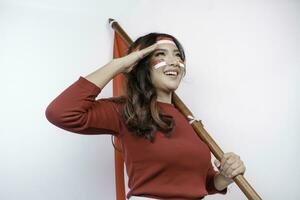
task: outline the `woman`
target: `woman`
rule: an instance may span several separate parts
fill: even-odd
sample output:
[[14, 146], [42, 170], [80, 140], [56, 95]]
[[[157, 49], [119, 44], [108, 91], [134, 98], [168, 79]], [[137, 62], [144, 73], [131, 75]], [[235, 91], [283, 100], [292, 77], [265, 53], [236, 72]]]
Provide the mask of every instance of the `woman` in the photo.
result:
[[[119, 137], [122, 144], [127, 173], [129, 178], [128, 183], [130, 190], [127, 195], [129, 200], [142, 199], [170, 199], [174, 200], [193, 199], [201, 199], [206, 195], [218, 193], [226, 194], [228, 185], [233, 182], [232, 177], [245, 172], [245, 165], [235, 153], [225, 153], [221, 161], [214, 160], [219, 171], [214, 170], [211, 161], [211, 154], [206, 144], [200, 140], [187, 120], [176, 108], [171, 101], [173, 92], [177, 89], [186, 71], [185, 62], [185, 55], [182, 47], [176, 38], [168, 34], [156, 33], [151, 33], [137, 39], [130, 47], [126, 56], [114, 59], [94, 72], [84, 77], [80, 76], [78, 80], [66, 89], [50, 103], [46, 110], [46, 116], [49, 121], [60, 128], [79, 134], [109, 134]], [[126, 95], [119, 97], [95, 99], [109, 81], [120, 73], [125, 74], [127, 82]]]

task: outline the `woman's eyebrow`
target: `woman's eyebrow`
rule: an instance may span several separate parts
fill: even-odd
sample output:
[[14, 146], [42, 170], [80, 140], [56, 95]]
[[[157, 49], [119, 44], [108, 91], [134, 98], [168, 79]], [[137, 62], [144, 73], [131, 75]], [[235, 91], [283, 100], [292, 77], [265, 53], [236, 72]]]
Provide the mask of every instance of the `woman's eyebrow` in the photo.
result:
[[[158, 50], [164, 51], [168, 51], [165, 49], [157, 49], [154, 51], [160, 51]], [[179, 52], [179, 50], [178, 49], [174, 49], [173, 52]]]

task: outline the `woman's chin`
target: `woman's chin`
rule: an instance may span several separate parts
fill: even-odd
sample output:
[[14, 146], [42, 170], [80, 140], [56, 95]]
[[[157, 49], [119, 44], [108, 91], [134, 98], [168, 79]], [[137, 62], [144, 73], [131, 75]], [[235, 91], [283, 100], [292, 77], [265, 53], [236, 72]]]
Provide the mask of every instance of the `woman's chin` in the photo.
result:
[[178, 88], [179, 84], [169, 84], [165, 87], [170, 91], [171, 91], [171, 92], [176, 90]]

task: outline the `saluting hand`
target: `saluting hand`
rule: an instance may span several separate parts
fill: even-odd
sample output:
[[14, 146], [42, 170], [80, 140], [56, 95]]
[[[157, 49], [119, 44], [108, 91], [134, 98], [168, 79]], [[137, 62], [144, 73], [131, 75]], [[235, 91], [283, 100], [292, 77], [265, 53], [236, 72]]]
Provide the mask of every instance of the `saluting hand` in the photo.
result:
[[127, 55], [119, 58], [114, 59], [115, 62], [119, 62], [122, 66], [123, 70], [123, 74], [124, 72], [126, 73], [130, 72], [135, 65], [142, 59], [156, 49], [158, 45], [157, 43], [156, 43], [152, 45], [143, 49], [134, 51]]

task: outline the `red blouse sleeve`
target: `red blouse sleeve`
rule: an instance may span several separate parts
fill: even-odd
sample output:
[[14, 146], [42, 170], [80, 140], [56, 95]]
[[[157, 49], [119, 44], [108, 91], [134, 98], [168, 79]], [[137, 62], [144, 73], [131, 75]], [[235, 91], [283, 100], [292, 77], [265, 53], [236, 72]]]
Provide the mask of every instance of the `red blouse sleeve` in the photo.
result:
[[226, 194], [227, 192], [227, 187], [222, 190], [223, 191], [219, 191], [215, 188], [214, 181], [214, 177], [217, 173], [217, 171], [215, 171], [213, 167], [211, 161], [210, 163], [210, 167], [209, 167], [206, 179], [206, 188], [209, 195], [217, 193], [222, 194]]
[[50, 103], [46, 109], [45, 114], [48, 121], [58, 127], [71, 132], [82, 134], [112, 134], [118, 136], [120, 129], [120, 116], [117, 105], [113, 102], [106, 99], [95, 99], [101, 91], [102, 89], [93, 83], [84, 78], [85, 77], [80, 76], [80, 78], [66, 89]]

